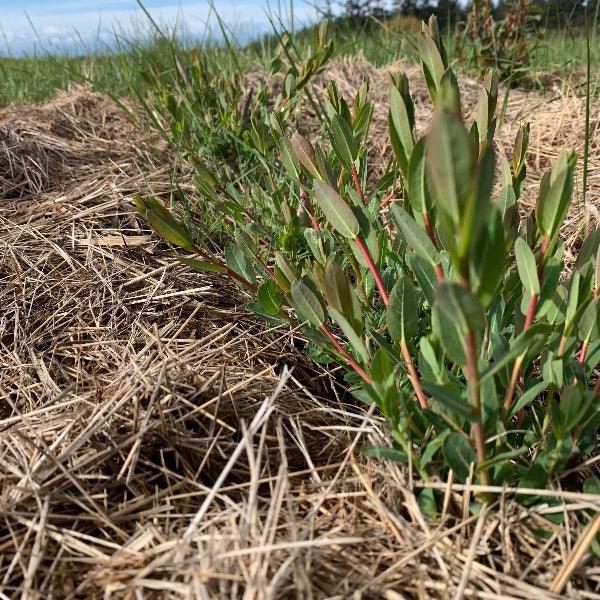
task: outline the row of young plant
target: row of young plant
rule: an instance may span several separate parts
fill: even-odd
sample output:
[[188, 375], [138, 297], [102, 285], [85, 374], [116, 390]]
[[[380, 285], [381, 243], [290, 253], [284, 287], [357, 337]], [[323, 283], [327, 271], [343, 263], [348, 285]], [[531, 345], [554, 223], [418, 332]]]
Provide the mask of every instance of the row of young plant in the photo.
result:
[[[365, 83], [349, 105], [330, 81], [324, 101], [310, 91], [311, 81], [331, 52], [322, 28], [304, 61], [293, 55], [289, 38], [273, 70], [286, 69], [281, 94], [270, 99], [266, 86], [246, 113], [230, 113], [241, 97], [228, 98], [222, 112], [236, 123], [221, 123], [234, 143], [233, 158], [241, 163], [209, 170], [210, 156], [194, 155], [191, 141], [186, 151], [196, 166], [201, 205], [219, 213], [232, 235], [221, 260], [201, 233], [204, 222], [194, 218], [195, 205], [188, 202], [186, 217], [180, 220], [156, 198], [136, 198], [138, 209], [170, 244], [188, 251], [177, 258], [192, 268], [231, 276], [250, 297], [249, 308], [273, 323], [303, 322], [308, 350], [316, 360], [332, 360], [344, 366], [349, 390], [359, 399], [377, 405], [389, 423], [394, 448], [374, 450], [382, 455], [411, 463], [422, 479], [447, 478], [450, 468], [459, 481], [541, 488], [596, 448], [600, 416], [600, 384], [594, 371], [600, 361], [600, 321], [598, 313], [600, 286], [600, 231], [594, 230], [583, 241], [575, 264], [566, 269], [560, 230], [571, 203], [576, 156], [565, 150], [542, 180], [534, 212], [520, 222], [519, 200], [525, 179], [529, 126], [523, 124], [516, 137], [512, 156], [506, 159], [494, 144], [498, 87], [494, 72], [487, 73], [473, 123], [465, 124], [459, 89], [433, 18], [421, 33], [420, 44], [423, 72], [435, 111], [427, 135], [418, 138], [415, 128], [415, 111], [406, 75], [393, 76], [390, 87], [389, 132], [394, 158], [388, 171], [376, 185], [370, 185], [368, 134], [373, 109]], [[198, 134], [195, 127], [213, 116], [201, 113], [203, 100], [192, 106], [189, 89], [204, 93], [202, 72], [191, 76], [182, 69], [179, 93], [166, 101], [159, 119], [177, 144]], [[322, 118], [322, 139], [314, 144], [297, 132], [290, 135], [300, 105], [305, 112], [307, 106]]]

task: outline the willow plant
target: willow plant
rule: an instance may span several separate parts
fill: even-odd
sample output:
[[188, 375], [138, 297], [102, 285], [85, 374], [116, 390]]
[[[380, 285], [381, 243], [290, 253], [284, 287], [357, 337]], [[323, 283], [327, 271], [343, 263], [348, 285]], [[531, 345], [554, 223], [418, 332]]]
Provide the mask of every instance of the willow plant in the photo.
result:
[[394, 155], [387, 173], [375, 184], [369, 186], [368, 133], [373, 108], [365, 84], [349, 105], [332, 82], [328, 85], [322, 139], [314, 144], [290, 127], [294, 124], [269, 115], [260, 128], [262, 139], [254, 142], [258, 163], [271, 173], [263, 188], [218, 182], [216, 176], [203, 174], [201, 193], [233, 218], [232, 238], [222, 262], [198, 243], [193, 227], [185, 226], [153, 199], [137, 199], [139, 208], [168, 241], [196, 255], [179, 257], [191, 267], [230, 275], [252, 298], [249, 307], [271, 322], [301, 321], [311, 356], [344, 365], [349, 390], [362, 401], [375, 403], [388, 420], [394, 448], [379, 453], [410, 462], [423, 479], [446, 478], [451, 470], [458, 481], [543, 488], [569, 466], [596, 449], [600, 414], [600, 385], [595, 370], [600, 360], [600, 332], [598, 310], [600, 289], [599, 230], [591, 231], [580, 247], [576, 263], [565, 267], [560, 231], [571, 202], [576, 156], [565, 150], [541, 181], [535, 210], [521, 223], [520, 195], [526, 178], [529, 125], [520, 127], [511, 156], [505, 158], [494, 143], [498, 86], [493, 71], [486, 74], [473, 123], [465, 123], [457, 81], [450, 65], [434, 18], [420, 34], [422, 69], [435, 111], [425, 137], [416, 136], [414, 106], [405, 74], [392, 77], [389, 98], [389, 133]]

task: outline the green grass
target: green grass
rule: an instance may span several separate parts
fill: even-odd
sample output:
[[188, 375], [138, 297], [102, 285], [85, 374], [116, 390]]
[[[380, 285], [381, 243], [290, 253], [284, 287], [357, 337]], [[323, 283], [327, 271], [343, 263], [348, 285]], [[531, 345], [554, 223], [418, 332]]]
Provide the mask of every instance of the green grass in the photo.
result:
[[[122, 37], [117, 40], [117, 50], [103, 54], [89, 54], [78, 57], [41, 55], [22, 58], [0, 58], [0, 76], [3, 82], [0, 88], [0, 107], [11, 103], [42, 102], [75, 82], [93, 82], [95, 87], [116, 96], [126, 95], [143, 85], [141, 69], [153, 64], [157, 69], [168, 68], [170, 56], [182, 50], [183, 45], [172, 38], [165, 38], [155, 31], [147, 31], [139, 36], [144, 42]], [[384, 24], [358, 27], [346, 22], [337, 23], [332, 32], [336, 56], [363, 56], [377, 67], [399, 60], [412, 61], [417, 56], [413, 38], [414, 24], [409, 20], [409, 27], [398, 26], [395, 20]], [[553, 72], [569, 81], [575, 69], [581, 71], [585, 66], [585, 36], [582, 30], [566, 30], [547, 33], [535, 54], [532, 71], [539, 73]], [[276, 45], [276, 36], [269, 36], [243, 47], [232, 44], [235, 60], [246, 70], [257, 69], [269, 63]], [[202, 43], [203, 51], [215, 61], [231, 60], [231, 51]], [[600, 35], [591, 35], [592, 74], [599, 69]], [[298, 32], [295, 38], [297, 45], [306, 46], [312, 33], [313, 28]], [[454, 35], [450, 31], [444, 38], [452, 61], [453, 56]], [[463, 65], [454, 65], [459, 72]]]

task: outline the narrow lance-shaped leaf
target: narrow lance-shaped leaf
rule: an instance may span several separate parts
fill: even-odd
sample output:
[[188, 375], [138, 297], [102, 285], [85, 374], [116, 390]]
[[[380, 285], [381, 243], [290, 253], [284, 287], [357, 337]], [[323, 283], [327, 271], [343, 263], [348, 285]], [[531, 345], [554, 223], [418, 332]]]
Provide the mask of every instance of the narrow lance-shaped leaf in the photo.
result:
[[515, 242], [515, 254], [518, 272], [522, 283], [529, 295], [539, 294], [540, 290], [540, 286], [535, 257], [531, 249], [525, 240], [519, 237]]
[[400, 342], [405, 343], [413, 338], [417, 334], [419, 311], [417, 293], [410, 279], [406, 276], [402, 276], [393, 287], [389, 299], [389, 303], [387, 307], [386, 319], [388, 330], [392, 339], [396, 342]]
[[334, 257], [330, 257], [325, 268], [324, 287], [324, 292], [328, 303], [337, 311], [342, 314], [358, 334], [362, 334], [363, 323], [363, 319], [361, 306], [355, 291], [350, 282], [347, 275]]
[[413, 248], [415, 252], [425, 258], [435, 267], [439, 263], [439, 254], [432, 242], [429, 238], [426, 233], [406, 211], [401, 207], [399, 203], [393, 203], [391, 210], [394, 221], [400, 229], [403, 236], [409, 246]]
[[541, 233], [552, 239], [557, 235], [569, 207], [573, 188], [573, 175], [576, 159], [575, 153], [563, 151], [551, 171], [545, 174], [540, 185], [540, 190], [536, 207], [536, 222]]
[[358, 155], [358, 145], [354, 137], [353, 133], [345, 119], [336, 114], [333, 118], [331, 123], [332, 131], [331, 142], [333, 150], [342, 164], [349, 170]]
[[579, 324], [579, 328], [578, 332], [580, 340], [587, 343], [591, 341], [595, 341], [600, 335], [600, 298], [594, 298], [587, 306], [582, 314]]
[[369, 362], [369, 354], [366, 346], [360, 331], [357, 331], [344, 315], [334, 308], [330, 306], [327, 310], [333, 319], [339, 326], [351, 345], [361, 358], [364, 363]]
[[291, 294], [294, 305], [294, 307], [302, 320], [306, 321], [315, 328], [320, 328], [325, 323], [325, 316], [322, 305], [317, 297], [308, 286], [296, 279], [292, 284], [291, 289]]
[[413, 149], [414, 141], [413, 126], [410, 119], [409, 113], [405, 104], [405, 100], [398, 89], [395, 87], [390, 87], [390, 132], [392, 136], [393, 147], [401, 167], [405, 172], [407, 167], [409, 158]]
[[464, 206], [468, 195], [474, 161], [473, 148], [468, 134], [461, 121], [455, 117], [445, 112], [441, 112], [435, 117], [431, 132], [427, 140], [426, 157], [427, 171], [431, 194], [440, 214], [444, 215], [455, 226], [460, 223]]
[[292, 149], [297, 159], [300, 163], [308, 172], [311, 176], [317, 179], [321, 179], [321, 176], [315, 156], [315, 151], [312, 145], [308, 140], [298, 133], [297, 132], [292, 135], [290, 143]]
[[451, 433], [445, 440], [443, 446], [444, 454], [458, 481], [465, 482], [470, 473], [471, 465], [477, 462], [476, 454], [473, 448], [469, 442], [464, 436], [457, 433]]
[[422, 214], [429, 212], [431, 205], [431, 198], [426, 178], [425, 161], [426, 138], [421, 138], [414, 147], [409, 159], [408, 172], [408, 192], [410, 205], [415, 212]]
[[326, 183], [316, 180], [315, 179], [313, 188], [315, 193], [315, 199], [331, 225], [336, 230], [343, 236], [353, 240], [357, 236], [360, 230], [359, 222], [351, 209], [348, 205], [335, 189]]
[[195, 252], [195, 246], [191, 234], [187, 228], [179, 221], [162, 205], [158, 199], [149, 197], [143, 199], [137, 195], [132, 197], [140, 214], [147, 219], [150, 224], [160, 236], [173, 245], [180, 247], [191, 252]]

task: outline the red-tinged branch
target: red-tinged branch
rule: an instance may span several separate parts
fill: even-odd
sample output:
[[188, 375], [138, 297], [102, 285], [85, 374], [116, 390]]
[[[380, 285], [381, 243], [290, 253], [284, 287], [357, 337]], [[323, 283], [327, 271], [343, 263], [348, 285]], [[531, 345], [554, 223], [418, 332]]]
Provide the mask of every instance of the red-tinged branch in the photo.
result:
[[316, 216], [309, 194], [301, 187], [301, 196], [305, 205], [305, 207], [309, 215], [313, 229], [319, 231], [321, 228]]
[[401, 342], [400, 346], [402, 354], [408, 370], [411, 382], [419, 403], [422, 409], [426, 409], [430, 406], [428, 400], [421, 387], [418, 375], [408, 348], [405, 342]]
[[523, 331], [527, 331], [532, 325], [534, 320], [538, 302], [539, 298], [539, 294], [533, 294], [530, 299], [529, 303], [526, 317], [523, 329]]
[[434, 268], [436, 277], [439, 283], [440, 282], [444, 281], [445, 277], [442, 267], [440, 264], [436, 264]]
[[[478, 358], [474, 333], [470, 329], [465, 338], [465, 344], [467, 363], [465, 367], [465, 372], [467, 379], [469, 391], [471, 408], [475, 419], [471, 427], [471, 436], [475, 445], [478, 465], [480, 465], [486, 461], [487, 457], [485, 443], [485, 436], [483, 428], [482, 419], [480, 385], [480, 380], [477, 362]], [[480, 474], [481, 484], [486, 485], [490, 483], [488, 469], [483, 469]]]
[[240, 283], [246, 288], [254, 293], [257, 291], [257, 287], [249, 281], [235, 272], [224, 263], [215, 259], [207, 254], [199, 247], [195, 247], [194, 249], [196, 253], [207, 262], [219, 268], [224, 274]]
[[588, 342], [584, 341], [580, 349], [578, 358], [578, 362], [582, 365], [583, 365], [585, 361], [587, 356], [588, 346]]
[[[515, 362], [508, 387], [505, 395], [504, 404], [504, 417], [507, 419], [513, 404], [514, 394], [519, 377], [523, 357], [519, 357]], [[523, 329], [524, 332], [530, 328], [534, 321], [539, 298], [539, 294], [533, 294], [530, 299]], [[538, 266], [538, 278], [541, 282], [543, 278], [545, 258], [549, 248], [550, 241], [550, 237], [546, 234], [543, 239], [540, 248], [541, 257]]]
[[365, 383], [370, 384], [372, 383], [372, 379], [368, 376], [362, 368], [349, 353], [331, 332], [324, 324], [320, 328], [321, 332], [324, 334], [346, 361], [351, 368], [358, 374]]
[[428, 236], [438, 251], [440, 250], [440, 248], [434, 232], [429, 213], [425, 211], [422, 214], [425, 230]]
[[378, 289], [382, 298], [384, 305], [388, 305], [389, 301], [389, 297], [381, 276], [368, 249], [358, 235], [354, 239], [362, 255], [367, 263], [368, 267], [374, 278]]
[[362, 186], [360, 180], [357, 170], [353, 163], [351, 166], [351, 174], [354, 187], [363, 205], [366, 205], [367, 203], [366, 199], [362, 190]]

